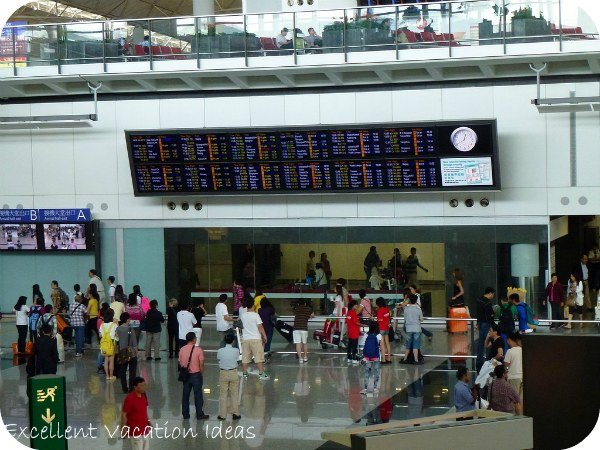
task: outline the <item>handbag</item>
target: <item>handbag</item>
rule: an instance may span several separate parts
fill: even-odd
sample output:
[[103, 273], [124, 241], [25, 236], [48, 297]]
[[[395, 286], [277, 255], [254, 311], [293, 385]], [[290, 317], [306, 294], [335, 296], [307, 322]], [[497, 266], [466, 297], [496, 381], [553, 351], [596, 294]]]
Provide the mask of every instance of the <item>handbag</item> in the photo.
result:
[[132, 358], [132, 350], [130, 346], [131, 336], [131, 330], [129, 330], [128, 333], [128, 337], [127, 344], [126, 348], [120, 348], [118, 353], [117, 354], [116, 359], [116, 363], [120, 365], [127, 364]]
[[69, 326], [64, 317], [58, 314], [54, 316], [56, 321], [58, 333], [62, 334], [65, 329]]
[[178, 370], [179, 370], [178, 381], [182, 382], [184, 383], [188, 381], [190, 375], [189, 370], [189, 366], [190, 366], [193, 353], [195, 347], [193, 346], [190, 352], [190, 354], [187, 365], [188, 366], [184, 367], [180, 366]]
[[567, 297], [565, 304], [568, 307], [575, 307], [576, 305], [576, 295], [574, 294], [569, 294]]

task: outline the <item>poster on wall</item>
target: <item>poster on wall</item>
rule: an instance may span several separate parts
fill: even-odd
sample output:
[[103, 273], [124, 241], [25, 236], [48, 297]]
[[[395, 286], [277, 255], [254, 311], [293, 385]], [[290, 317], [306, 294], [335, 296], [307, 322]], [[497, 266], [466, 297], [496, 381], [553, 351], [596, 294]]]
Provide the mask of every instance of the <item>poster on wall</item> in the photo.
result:
[[441, 159], [441, 166], [442, 186], [449, 187], [455, 186], [459, 187], [474, 186], [493, 186], [492, 167], [492, 160], [488, 157], [483, 158], [453, 158]]

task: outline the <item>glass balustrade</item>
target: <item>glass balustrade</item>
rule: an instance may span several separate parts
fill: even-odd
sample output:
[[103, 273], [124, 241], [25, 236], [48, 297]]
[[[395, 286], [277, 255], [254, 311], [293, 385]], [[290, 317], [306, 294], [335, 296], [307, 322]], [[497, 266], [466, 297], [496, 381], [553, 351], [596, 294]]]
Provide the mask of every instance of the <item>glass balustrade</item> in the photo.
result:
[[505, 15], [502, 11], [508, 11], [507, 7], [503, 9], [501, 2], [493, 1], [481, 1], [477, 2], [464, 4], [453, 4], [451, 13], [447, 22], [448, 30], [447, 40], [450, 46], [476, 46], [497, 45], [502, 44], [505, 34]]
[[438, 49], [424, 54], [434, 57], [453, 56], [455, 51], [472, 52], [474, 56], [514, 54], [512, 50], [523, 51], [517, 44], [557, 43], [556, 49], [565, 51], [565, 43], [571, 52], [575, 45], [600, 39], [592, 12], [587, 11], [582, 1], [567, 7], [565, 0], [479, 0], [467, 1], [403, 3], [398, 5], [310, 11], [154, 19], [143, 19], [44, 25], [20, 25], [5, 28], [0, 38], [0, 68], [16, 74], [21, 67], [102, 63], [107, 71], [107, 63], [148, 62], [148, 70], [154, 69], [152, 62], [197, 59], [199, 68], [215, 66], [206, 60], [228, 58], [242, 59], [242, 66], [268, 64], [265, 58], [276, 56], [281, 64], [305, 64], [315, 59], [294, 56], [316, 54], [345, 53], [346, 60], [353, 61], [353, 53], [389, 52], [379, 54], [378, 60], [409, 60], [413, 57], [423, 59], [417, 52], [430, 49]]

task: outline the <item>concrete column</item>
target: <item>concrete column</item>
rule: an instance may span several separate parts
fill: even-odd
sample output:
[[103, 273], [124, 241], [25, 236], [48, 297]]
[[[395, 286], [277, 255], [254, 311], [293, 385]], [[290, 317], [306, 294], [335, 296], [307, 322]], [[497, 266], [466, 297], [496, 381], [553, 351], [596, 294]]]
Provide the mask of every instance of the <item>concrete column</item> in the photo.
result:
[[214, 0], [193, 0], [192, 6], [193, 8], [193, 16], [200, 16], [215, 15], [215, 9]]

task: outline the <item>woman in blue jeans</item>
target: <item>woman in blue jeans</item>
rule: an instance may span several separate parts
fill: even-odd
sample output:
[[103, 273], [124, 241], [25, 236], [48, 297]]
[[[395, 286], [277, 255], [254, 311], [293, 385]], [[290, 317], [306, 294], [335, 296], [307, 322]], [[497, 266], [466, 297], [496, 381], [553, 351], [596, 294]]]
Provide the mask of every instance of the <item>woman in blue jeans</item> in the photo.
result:
[[73, 304], [71, 304], [69, 308], [70, 320], [70, 325], [73, 329], [76, 349], [75, 357], [81, 357], [83, 353], [83, 349], [85, 337], [85, 326], [84, 315], [86, 308], [82, 302], [83, 300], [81, 295], [76, 295]]
[[[118, 344], [116, 358], [116, 364], [115, 371], [120, 379], [123, 392], [126, 393], [130, 392], [133, 388], [133, 380], [135, 379], [137, 370], [137, 353], [138, 343], [135, 330], [130, 325], [130, 317], [128, 312], [122, 313], [119, 321], [119, 325], [116, 330], [116, 335], [118, 338]], [[130, 348], [130, 357], [128, 361], [119, 364], [119, 352]], [[127, 371], [129, 371], [129, 383], [127, 383]]]

